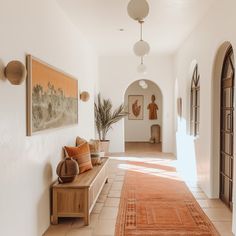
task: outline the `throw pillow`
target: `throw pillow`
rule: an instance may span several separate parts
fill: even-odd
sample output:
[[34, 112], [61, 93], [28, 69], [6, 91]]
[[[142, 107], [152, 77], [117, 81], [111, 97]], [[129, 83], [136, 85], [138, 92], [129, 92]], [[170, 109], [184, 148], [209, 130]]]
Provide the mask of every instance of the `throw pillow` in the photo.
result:
[[80, 146], [80, 145], [85, 143], [88, 142], [84, 139], [78, 136], [76, 139], [76, 146]]
[[91, 154], [94, 153], [99, 153], [100, 151], [100, 141], [98, 140], [92, 140], [92, 138], [89, 142], [89, 145]]
[[86, 142], [77, 147], [70, 147], [66, 146], [64, 147], [65, 151], [69, 157], [71, 157], [75, 160], [76, 160], [79, 166], [79, 170], [81, 174], [82, 173], [89, 170], [93, 168], [91, 161], [89, 146], [90, 145]]

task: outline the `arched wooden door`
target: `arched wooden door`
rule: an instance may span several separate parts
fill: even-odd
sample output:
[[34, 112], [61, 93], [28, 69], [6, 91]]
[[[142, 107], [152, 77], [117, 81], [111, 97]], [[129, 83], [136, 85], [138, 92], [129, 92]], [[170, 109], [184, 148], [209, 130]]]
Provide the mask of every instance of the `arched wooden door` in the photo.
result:
[[232, 204], [233, 182], [233, 163], [234, 159], [233, 155], [234, 149], [233, 151], [234, 129], [233, 125], [234, 111], [234, 102], [233, 104], [234, 96], [234, 76], [235, 74], [233, 50], [231, 46], [227, 51], [224, 59], [221, 80], [221, 122], [220, 151], [220, 198], [232, 211]]

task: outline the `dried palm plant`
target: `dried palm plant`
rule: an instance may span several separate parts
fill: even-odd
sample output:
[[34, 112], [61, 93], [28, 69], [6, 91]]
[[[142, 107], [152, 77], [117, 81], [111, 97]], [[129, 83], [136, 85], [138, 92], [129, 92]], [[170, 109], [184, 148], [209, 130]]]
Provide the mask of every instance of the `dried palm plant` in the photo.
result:
[[96, 101], [94, 105], [95, 107], [95, 122], [97, 130], [99, 136], [99, 140], [106, 140], [106, 136], [108, 132], [112, 127], [113, 124], [117, 122], [129, 114], [125, 111], [125, 107], [124, 104], [122, 104], [116, 109], [112, 112], [112, 103], [110, 99], [102, 99], [99, 93], [98, 95], [97, 104]]

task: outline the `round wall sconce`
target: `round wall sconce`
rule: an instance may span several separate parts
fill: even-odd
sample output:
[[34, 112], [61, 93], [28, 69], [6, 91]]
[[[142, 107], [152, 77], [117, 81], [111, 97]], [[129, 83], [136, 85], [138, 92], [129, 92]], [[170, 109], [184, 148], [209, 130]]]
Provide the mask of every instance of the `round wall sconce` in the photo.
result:
[[128, 15], [133, 19], [137, 21], [143, 20], [148, 14], [149, 12], [149, 6], [146, 0], [131, 0], [128, 5], [127, 7]]
[[4, 73], [5, 77], [9, 80], [11, 84], [16, 85], [20, 85], [25, 79], [27, 74], [26, 69], [23, 63], [19, 61], [14, 60], [14, 61], [9, 62], [6, 67], [5, 66]]
[[90, 94], [86, 91], [84, 91], [80, 93], [80, 98], [83, 102], [87, 102], [89, 100], [90, 96]]

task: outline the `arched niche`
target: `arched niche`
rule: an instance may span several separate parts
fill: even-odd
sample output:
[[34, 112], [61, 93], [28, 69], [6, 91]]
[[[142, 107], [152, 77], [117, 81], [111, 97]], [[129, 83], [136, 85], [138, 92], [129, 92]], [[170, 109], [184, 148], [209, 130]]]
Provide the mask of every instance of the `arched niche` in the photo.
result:
[[[124, 123], [124, 131], [125, 137], [124, 142], [149, 142], [151, 137], [151, 126], [155, 124], [159, 124], [161, 128], [160, 137], [161, 142], [163, 139], [162, 134], [163, 136], [163, 97], [162, 92], [158, 85], [154, 82], [150, 80], [144, 79], [145, 83], [147, 84], [147, 88], [142, 88], [140, 85], [140, 80], [137, 80], [131, 83], [127, 88], [124, 95], [124, 101], [126, 106], [129, 107], [129, 102], [136, 96], [141, 99], [143, 96], [143, 113], [142, 120], [139, 116], [139, 119], [134, 119], [131, 117], [126, 117]], [[158, 106], [157, 115], [157, 119], [151, 120], [149, 118], [149, 111], [147, 108], [150, 103], [151, 103], [151, 99], [152, 95], [155, 95], [155, 102]]]

